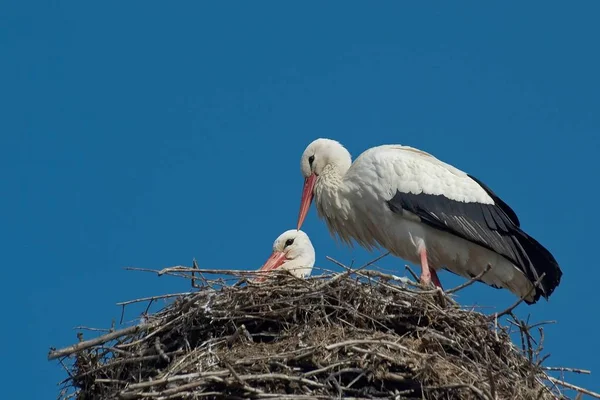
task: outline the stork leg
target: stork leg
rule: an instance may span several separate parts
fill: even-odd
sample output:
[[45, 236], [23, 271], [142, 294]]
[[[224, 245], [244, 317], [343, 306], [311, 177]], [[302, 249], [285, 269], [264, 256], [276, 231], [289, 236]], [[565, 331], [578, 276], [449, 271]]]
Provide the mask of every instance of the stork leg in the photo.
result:
[[427, 253], [425, 248], [421, 248], [420, 255], [422, 271], [420, 279], [421, 283], [427, 286], [433, 281], [434, 285], [439, 288], [443, 289], [440, 281], [435, 269], [429, 267], [427, 257]]

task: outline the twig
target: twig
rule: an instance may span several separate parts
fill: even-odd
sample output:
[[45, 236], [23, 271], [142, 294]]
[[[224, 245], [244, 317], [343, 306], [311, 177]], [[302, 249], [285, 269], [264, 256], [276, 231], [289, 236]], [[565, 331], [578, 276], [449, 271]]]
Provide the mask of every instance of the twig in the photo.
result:
[[555, 324], [558, 322], [555, 320], [549, 320], [547, 321], [543, 321], [533, 324], [529, 326], [529, 329], [532, 329], [539, 326], [550, 324]]
[[521, 298], [512, 305], [503, 311], [499, 313], [495, 313], [492, 315], [488, 316], [488, 320], [493, 320], [495, 318], [499, 318], [505, 315], [509, 314], [529, 296], [535, 289], [539, 284], [544, 277], [545, 277], [545, 273], [543, 273], [530, 289], [526, 295]]
[[448, 385], [436, 386], [423, 387], [423, 390], [430, 391], [436, 390], [455, 389], [469, 389], [474, 393], [481, 399], [490, 400], [488, 396], [487, 396], [479, 389], [472, 385], [466, 384], [452, 384]]
[[157, 336], [155, 339], [155, 341], [154, 346], [156, 351], [162, 359], [166, 361], [166, 362], [170, 362], [170, 358], [166, 354], [162, 348], [162, 345], [159, 337]]
[[121, 392], [121, 395], [127, 392], [136, 390], [143, 389], [155, 386], [160, 386], [169, 383], [184, 380], [196, 379], [210, 377], [220, 377], [227, 376], [231, 372], [227, 370], [216, 370], [218, 371], [202, 372], [193, 373], [182, 375], [177, 375], [164, 379], [160, 379], [152, 381], [148, 381], [137, 383], [132, 384], [128, 386], [125, 390]]
[[399, 344], [390, 341], [384, 340], [360, 339], [355, 340], [350, 340], [342, 342], [336, 343], [330, 345], [324, 346], [325, 349], [330, 350], [341, 347], [358, 344], [370, 344], [385, 345], [413, 354], [421, 355], [422, 353], [417, 352]]
[[217, 275], [230, 275], [235, 276], [252, 275], [261, 274], [261, 272], [256, 271], [217, 269], [198, 269], [190, 267], [184, 266], [176, 266], [172, 267], [168, 267], [160, 270], [144, 268], [130, 267], [125, 267], [124, 270], [134, 271], [149, 272], [154, 273], [160, 276], [166, 274], [177, 272], [186, 273], [203, 273]]
[[185, 296], [191, 294], [191, 292], [182, 292], [184, 293], [167, 294], [148, 297], [132, 300], [116, 303], [117, 306], [125, 306], [130, 304], [148, 301], [153, 301], [161, 299], [176, 297]]
[[568, 372], [582, 374], [591, 374], [591, 371], [587, 370], [574, 368], [560, 367], [542, 367], [543, 370], [550, 371], [555, 371]]
[[319, 290], [326, 285], [330, 285], [335, 282], [355, 272], [359, 271], [368, 267], [374, 264], [386, 256], [390, 254], [389, 250], [388, 252], [383, 254], [371, 261], [353, 270], [346, 266], [340, 262], [328, 256], [324, 257], [333, 263], [338, 265], [341, 267], [346, 269], [348, 271], [342, 273], [323, 283], [314, 289]]
[[368, 277], [377, 277], [383, 280], [388, 281], [393, 281], [400, 282], [404, 284], [409, 284], [412, 286], [419, 287], [416, 283], [409, 280], [408, 278], [385, 273], [375, 270], [364, 270], [359, 273]]
[[111, 329], [103, 328], [94, 328], [83, 326], [77, 326], [72, 329], [74, 330], [85, 330], [89, 331], [106, 332], [111, 332]]
[[322, 368], [317, 369], [315, 370], [309, 371], [303, 374], [303, 377], [307, 377], [319, 374], [343, 365], [345, 365], [349, 363], [348, 361], [344, 361], [336, 363], [335, 363]]
[[570, 389], [578, 391], [578, 392], [586, 394], [595, 398], [596, 398], [600, 399], [600, 394], [591, 391], [574, 385], [558, 379], [548, 376], [547, 379], [553, 383], [557, 384]]
[[416, 282], [420, 282], [420, 279], [416, 274], [410, 267], [411, 266], [406, 265], [405, 268], [411, 275]]
[[247, 384], [245, 382], [238, 374], [229, 363], [225, 362], [224, 363], [226, 367], [231, 373], [232, 375], [240, 384], [245, 385]]
[[308, 379], [294, 376], [290, 376], [283, 374], [271, 373], [266, 374], [256, 374], [258, 375], [251, 374], [245, 375], [241, 375], [240, 378], [247, 381], [260, 380], [280, 380], [293, 382], [297, 382], [314, 387], [321, 388], [325, 388], [325, 385], [315, 381]]
[[107, 334], [90, 340], [81, 342], [65, 348], [57, 350], [51, 350], [48, 355], [48, 360], [52, 360], [64, 356], [69, 355], [94, 346], [99, 345], [123, 336], [137, 333], [141, 331], [146, 330], [152, 327], [152, 324], [144, 324], [140, 325], [137, 325], [113, 332]]
[[493, 400], [497, 399], [496, 386], [495, 380], [494, 379], [491, 365], [487, 365], [487, 370], [488, 380], [490, 384], [490, 393]]
[[478, 281], [486, 274], [491, 270], [492, 267], [489, 263], [484, 270], [480, 273], [466, 282], [454, 288], [445, 291], [446, 294], [451, 294], [463, 289], [471, 285], [475, 282]]
[[[122, 365], [126, 364], [137, 363], [146, 361], [159, 359], [161, 355], [151, 355], [147, 356], [136, 357], [126, 358], [122, 358], [102, 365], [94, 369], [74, 376], [73, 379], [77, 379], [91, 375], [99, 371], [108, 369], [113, 368], [118, 365]], [[169, 355], [179, 355], [184, 352], [181, 350], [178, 350], [171, 352], [165, 354]]]

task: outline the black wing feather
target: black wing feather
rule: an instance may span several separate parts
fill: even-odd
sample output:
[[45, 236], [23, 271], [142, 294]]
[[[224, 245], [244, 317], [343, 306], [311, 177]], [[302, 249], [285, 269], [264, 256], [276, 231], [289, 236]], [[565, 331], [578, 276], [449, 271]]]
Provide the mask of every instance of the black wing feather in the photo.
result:
[[537, 281], [543, 272], [547, 273], [541, 283], [541, 288], [536, 289], [535, 302], [541, 295], [548, 298], [560, 281], [562, 273], [554, 257], [540, 244], [520, 229], [518, 217], [511, 208], [480, 182], [474, 179], [494, 200], [495, 204], [469, 203], [452, 200], [442, 195], [418, 194], [405, 193], [398, 191], [394, 197], [388, 201], [388, 207], [394, 212], [399, 213], [406, 210], [418, 216], [426, 224], [434, 228], [448, 232], [500, 254], [522, 270], [531, 282]]
[[493, 199], [495, 203], [508, 217], [513, 223], [516, 227], [520, 227], [520, 222], [516, 214], [511, 207], [500, 198], [486, 185], [475, 177], [471, 175], [467, 174], [467, 176], [477, 183], [480, 187], [484, 189], [489, 196]]

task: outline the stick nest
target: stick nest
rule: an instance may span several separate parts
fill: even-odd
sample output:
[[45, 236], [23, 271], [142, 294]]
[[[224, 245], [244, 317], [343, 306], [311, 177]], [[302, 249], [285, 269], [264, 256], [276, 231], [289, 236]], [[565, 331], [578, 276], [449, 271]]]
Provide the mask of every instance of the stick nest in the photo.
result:
[[[448, 295], [434, 290], [421, 291], [406, 285], [407, 279], [366, 271], [303, 280], [279, 274], [260, 284], [250, 283], [217, 287], [205, 278], [201, 289], [181, 296], [156, 313], [144, 316], [140, 324], [61, 350], [52, 350], [49, 358], [71, 358], [68, 375], [61, 397], [81, 399], [248, 399], [257, 398], [314, 399], [324, 398], [387, 399], [397, 398], [432, 399], [550, 399], [562, 397], [557, 387], [549, 382], [534, 340], [525, 324], [513, 317], [512, 323], [501, 327], [495, 317], [459, 307]], [[515, 333], [523, 339], [520, 346], [513, 345], [510, 335]]]

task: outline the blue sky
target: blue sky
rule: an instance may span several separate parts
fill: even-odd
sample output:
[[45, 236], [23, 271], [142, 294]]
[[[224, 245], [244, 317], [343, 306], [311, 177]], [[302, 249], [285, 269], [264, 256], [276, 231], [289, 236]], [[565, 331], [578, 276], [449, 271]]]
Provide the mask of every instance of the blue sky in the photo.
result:
[[[518, 308], [519, 315], [559, 322], [546, 328], [545, 350], [553, 354], [546, 364], [586, 368], [600, 374], [597, 346], [597, 284], [600, 274], [594, 252], [597, 245], [598, 160], [600, 121], [599, 3], [505, 2], [495, 5], [467, 2], [456, 8], [441, 2], [427, 6], [381, 1], [376, 6], [355, 2], [301, 3], [275, 2], [110, 2], [22, 2], [6, 2], [0, 15], [0, 151], [4, 326], [0, 333], [3, 351], [6, 398], [54, 398], [65, 375], [57, 363], [45, 360], [49, 346], [63, 347], [76, 341], [74, 326], [108, 327], [121, 313], [115, 302], [188, 289], [188, 282], [123, 270], [125, 266], [155, 268], [190, 263], [193, 256], [206, 268], [256, 269], [269, 255], [272, 241], [285, 230], [295, 227], [302, 183], [298, 160], [307, 143], [320, 136], [340, 140], [355, 157], [370, 146], [398, 143], [421, 148], [483, 180], [516, 210], [525, 229], [553, 252], [565, 271], [562, 283], [549, 302]], [[303, 228], [316, 246], [318, 266], [335, 268], [324, 259], [327, 254], [341, 261], [361, 263], [378, 255], [336, 244], [312, 209]], [[459, 301], [503, 309], [515, 300], [510, 294], [477, 284], [461, 293]], [[572, 375], [571, 382], [600, 391], [598, 378]], [[403, 274], [403, 261], [389, 257], [377, 265]], [[464, 281], [442, 272], [441, 279], [447, 288]]]

